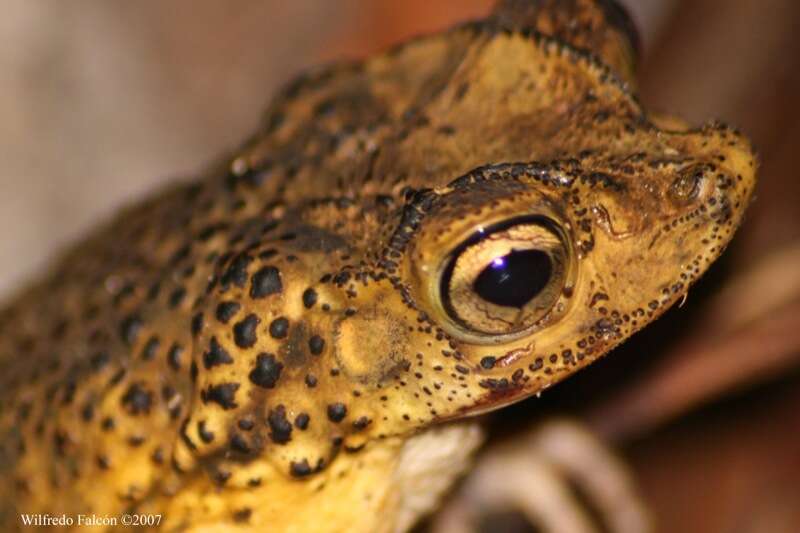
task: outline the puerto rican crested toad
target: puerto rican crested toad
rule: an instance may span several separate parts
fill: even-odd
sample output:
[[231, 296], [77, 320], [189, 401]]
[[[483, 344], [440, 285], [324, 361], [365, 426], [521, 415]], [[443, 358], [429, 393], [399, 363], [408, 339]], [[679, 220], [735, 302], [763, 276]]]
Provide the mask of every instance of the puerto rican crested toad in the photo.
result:
[[513, 0], [501, 2], [488, 18], [398, 46], [364, 61], [324, 68], [297, 79], [275, 97], [256, 135], [194, 182], [178, 185], [126, 210], [64, 255], [48, 276], [23, 291], [0, 313], [2, 518], [6, 529], [20, 527], [20, 513], [120, 515], [125, 512], [158, 513], [164, 530], [403, 531], [429, 510], [462, 470], [481, 438], [472, 417], [540, 392], [599, 358], [676, 302], [724, 249], [741, 219], [755, 185], [755, 159], [748, 142], [737, 132], [716, 122], [693, 130], [676, 119], [645, 113], [633, 93], [633, 37], [626, 19], [610, 1]]

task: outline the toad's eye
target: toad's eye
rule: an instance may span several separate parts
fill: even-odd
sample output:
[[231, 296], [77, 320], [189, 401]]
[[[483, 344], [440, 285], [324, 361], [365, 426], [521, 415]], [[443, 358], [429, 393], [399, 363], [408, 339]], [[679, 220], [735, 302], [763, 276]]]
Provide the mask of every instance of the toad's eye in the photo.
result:
[[445, 259], [445, 266], [441, 272], [439, 289], [441, 304], [453, 322], [471, 334], [486, 335], [505, 335], [520, 332], [532, 326], [552, 308], [564, 286], [568, 257], [567, 247], [551, 221], [541, 217], [525, 217], [503, 222], [485, 230], [478, 231], [456, 247]]

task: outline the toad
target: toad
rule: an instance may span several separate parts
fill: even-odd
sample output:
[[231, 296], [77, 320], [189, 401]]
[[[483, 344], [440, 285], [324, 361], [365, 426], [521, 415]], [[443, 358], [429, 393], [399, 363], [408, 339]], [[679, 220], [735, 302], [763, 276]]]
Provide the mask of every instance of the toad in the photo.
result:
[[485, 19], [409, 42], [365, 60], [312, 71], [289, 84], [273, 100], [258, 131], [242, 147], [190, 183], [177, 185], [129, 208], [63, 255], [47, 276], [19, 293], [0, 314], [0, 445], [0, 503], [5, 530], [21, 527], [20, 514], [142, 516], [142, 526], [171, 531], [404, 531], [435, 508], [482, 441], [477, 416], [541, 392], [607, 353], [678, 301], [725, 248], [741, 220], [755, 185], [755, 158], [746, 138], [719, 122], [693, 128], [674, 118], [646, 112], [637, 100], [634, 87], [635, 36], [625, 15], [609, 0], [505, 0]]

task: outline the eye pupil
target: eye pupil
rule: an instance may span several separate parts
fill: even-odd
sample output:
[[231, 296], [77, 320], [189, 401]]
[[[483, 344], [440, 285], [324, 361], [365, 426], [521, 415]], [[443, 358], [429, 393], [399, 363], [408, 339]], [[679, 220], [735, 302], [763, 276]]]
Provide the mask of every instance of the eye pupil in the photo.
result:
[[486, 301], [499, 306], [522, 308], [532, 299], [536, 297], [547, 285], [551, 277], [553, 268], [549, 255], [539, 250], [513, 250], [509, 254], [496, 258], [478, 275], [473, 284], [473, 289], [480, 297]]

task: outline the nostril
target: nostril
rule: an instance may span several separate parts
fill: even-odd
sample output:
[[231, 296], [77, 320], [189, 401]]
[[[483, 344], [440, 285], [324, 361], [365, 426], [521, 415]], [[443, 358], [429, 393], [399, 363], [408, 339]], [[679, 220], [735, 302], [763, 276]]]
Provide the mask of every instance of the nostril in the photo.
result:
[[704, 176], [704, 166], [700, 165], [694, 165], [681, 170], [678, 176], [672, 183], [669, 188], [668, 193], [671, 200], [678, 205], [683, 205], [697, 198], [699, 193]]

